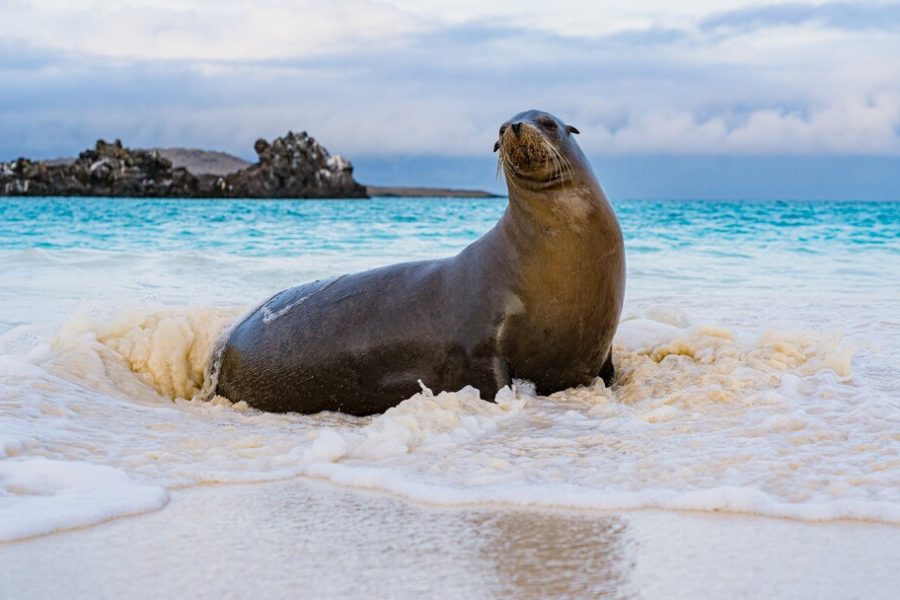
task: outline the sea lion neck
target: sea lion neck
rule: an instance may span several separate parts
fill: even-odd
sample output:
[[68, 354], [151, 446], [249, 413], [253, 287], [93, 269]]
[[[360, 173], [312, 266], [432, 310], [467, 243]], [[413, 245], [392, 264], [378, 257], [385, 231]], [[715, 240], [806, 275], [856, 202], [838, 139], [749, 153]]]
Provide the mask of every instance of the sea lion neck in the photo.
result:
[[612, 209], [595, 178], [585, 178], [579, 177], [563, 182], [559, 185], [545, 189], [525, 190], [510, 187], [508, 207], [503, 221], [508, 221], [510, 230], [523, 238], [522, 242], [526, 245], [534, 245], [535, 241], [548, 238], [563, 238], [569, 236], [580, 236], [602, 227], [608, 226]]
[[497, 225], [496, 245], [504, 250], [498, 261], [506, 262], [505, 268], [512, 271], [524, 296], [545, 296], [547, 289], [568, 289], [578, 287], [564, 284], [565, 280], [585, 270], [586, 265], [600, 264], [622, 245], [622, 233], [612, 207], [594, 177], [583, 177], [579, 186], [569, 186], [549, 192], [535, 192], [530, 196], [520, 190], [510, 191], [508, 207]]

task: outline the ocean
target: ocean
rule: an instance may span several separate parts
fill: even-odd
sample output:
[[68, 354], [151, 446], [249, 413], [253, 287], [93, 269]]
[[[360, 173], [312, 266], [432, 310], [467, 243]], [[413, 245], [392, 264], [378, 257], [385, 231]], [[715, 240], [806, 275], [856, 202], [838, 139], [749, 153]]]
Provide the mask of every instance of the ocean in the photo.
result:
[[0, 201], [0, 542], [165, 508], [172, 490], [212, 483], [264, 482], [306, 475], [352, 488], [373, 489], [428, 505], [479, 505], [597, 510], [651, 508], [748, 513], [808, 521], [847, 519], [900, 523], [900, 202], [721, 201], [614, 201], [626, 239], [628, 275], [625, 309], [616, 339], [617, 382], [610, 390], [599, 383], [541, 398], [523, 381], [486, 403], [472, 388], [438, 393], [426, 389], [380, 417], [270, 415], [219, 399], [204, 401], [205, 365], [219, 335], [236, 318], [277, 291], [307, 281], [403, 261], [451, 256], [491, 228], [505, 209], [505, 199], [374, 199], [370, 201], [227, 201], [75, 198], [7, 198]]

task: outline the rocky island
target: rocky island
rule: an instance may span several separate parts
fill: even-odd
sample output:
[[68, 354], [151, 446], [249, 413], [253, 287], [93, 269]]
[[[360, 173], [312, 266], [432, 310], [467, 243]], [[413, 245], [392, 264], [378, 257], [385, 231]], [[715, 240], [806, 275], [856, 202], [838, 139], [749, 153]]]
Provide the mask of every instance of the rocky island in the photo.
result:
[[158, 150], [128, 149], [118, 139], [111, 143], [99, 139], [94, 148], [83, 152], [73, 161], [40, 162], [21, 158], [8, 163], [0, 163], [0, 195], [31, 196], [183, 197], [190, 198], [367, 198], [366, 188], [354, 180], [351, 162], [337, 154], [333, 156], [305, 131], [299, 134], [289, 133], [270, 142], [260, 139], [255, 144], [258, 162], [232, 172], [221, 174], [201, 173], [195, 174], [184, 167], [177, 167]]

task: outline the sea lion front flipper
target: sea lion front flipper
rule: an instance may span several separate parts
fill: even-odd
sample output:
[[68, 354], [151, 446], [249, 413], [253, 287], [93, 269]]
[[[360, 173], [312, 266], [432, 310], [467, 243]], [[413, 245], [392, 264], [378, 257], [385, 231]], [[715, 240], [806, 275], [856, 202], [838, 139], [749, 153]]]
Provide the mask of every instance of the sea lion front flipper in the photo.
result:
[[611, 349], [609, 355], [607, 358], [599, 373], [599, 377], [603, 379], [605, 386], [608, 388], [613, 385], [615, 378], [615, 369], [612, 357], [612, 352]]

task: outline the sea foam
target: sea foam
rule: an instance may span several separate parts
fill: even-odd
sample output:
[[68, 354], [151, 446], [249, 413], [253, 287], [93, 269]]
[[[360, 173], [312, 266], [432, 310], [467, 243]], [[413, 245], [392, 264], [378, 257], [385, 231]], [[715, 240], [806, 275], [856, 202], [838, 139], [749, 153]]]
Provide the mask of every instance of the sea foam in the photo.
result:
[[[427, 388], [380, 416], [359, 418], [330, 413], [309, 416], [268, 414], [216, 397], [209, 401], [205, 369], [220, 335], [244, 309], [144, 306], [118, 310], [114, 316], [83, 312], [64, 325], [51, 340], [34, 343], [29, 353], [0, 353], [0, 489], [4, 519], [0, 539], [14, 539], [164, 506], [167, 489], [210, 483], [266, 481], [303, 475], [327, 479], [341, 485], [382, 490], [426, 504], [493, 504], [609, 510], [647, 507], [744, 512], [808, 520], [851, 518], [900, 523], [900, 467], [897, 408], [889, 397], [854, 380], [854, 346], [839, 335], [798, 330], [754, 331], [697, 323], [677, 310], [653, 307], [640, 314], [631, 312], [621, 324], [615, 341], [616, 385], [610, 390], [598, 379], [591, 385], [540, 397], [523, 381], [485, 402], [474, 388], [436, 393]], [[15, 328], [0, 337], [0, 348], [19, 346], [24, 331]]]
[[63, 461], [38, 458], [0, 461], [0, 541], [38, 535], [58, 530], [94, 524], [120, 516], [160, 509], [168, 503], [169, 493], [163, 486], [136, 482], [120, 470], [106, 466], [74, 461]]

